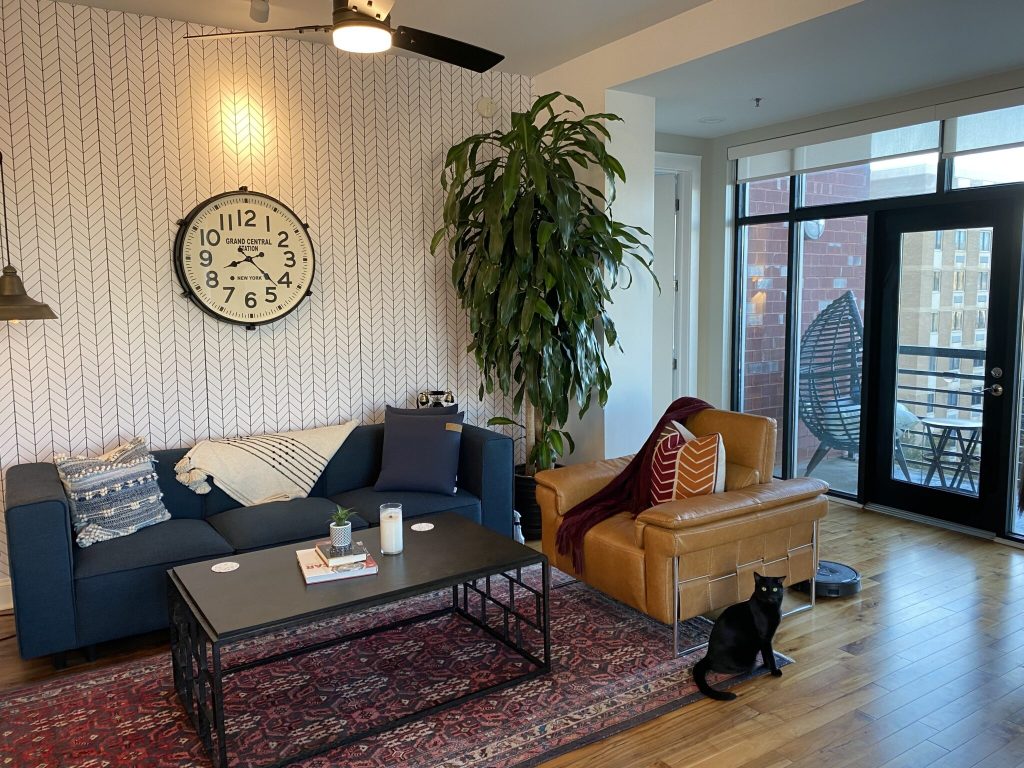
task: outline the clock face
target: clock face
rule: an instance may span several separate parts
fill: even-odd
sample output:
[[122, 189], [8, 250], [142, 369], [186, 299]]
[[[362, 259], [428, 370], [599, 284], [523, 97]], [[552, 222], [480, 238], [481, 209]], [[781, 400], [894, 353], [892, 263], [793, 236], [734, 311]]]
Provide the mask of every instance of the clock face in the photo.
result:
[[178, 278], [187, 294], [206, 312], [228, 322], [252, 326], [273, 322], [292, 312], [309, 292], [315, 269], [315, 260], [312, 242], [304, 225], [293, 211], [275, 199], [263, 194], [242, 190], [212, 197], [199, 205], [182, 221], [175, 244], [174, 257]]

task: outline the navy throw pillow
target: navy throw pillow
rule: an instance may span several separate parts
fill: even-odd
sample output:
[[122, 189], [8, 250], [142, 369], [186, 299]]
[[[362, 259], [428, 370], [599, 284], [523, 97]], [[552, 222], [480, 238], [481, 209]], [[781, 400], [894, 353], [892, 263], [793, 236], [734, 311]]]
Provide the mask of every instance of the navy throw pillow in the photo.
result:
[[403, 415], [410, 415], [414, 416], [419, 415], [433, 416], [448, 415], [453, 415], [459, 413], [458, 405], [453, 405], [437, 407], [415, 408], [399, 408], [388, 405], [386, 407], [386, 414], [391, 413]]
[[411, 491], [455, 495], [462, 427], [464, 413], [442, 414], [431, 413], [443, 409], [421, 409], [412, 414], [388, 407], [386, 411], [381, 470], [375, 486], [375, 491]]

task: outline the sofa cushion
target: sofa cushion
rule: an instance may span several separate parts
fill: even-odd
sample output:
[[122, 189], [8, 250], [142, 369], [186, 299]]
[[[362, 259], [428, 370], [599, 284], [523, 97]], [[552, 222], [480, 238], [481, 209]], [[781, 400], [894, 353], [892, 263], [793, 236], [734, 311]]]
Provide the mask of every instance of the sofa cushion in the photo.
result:
[[375, 526], [379, 524], [379, 506], [385, 503], [400, 503], [403, 507], [403, 518], [407, 519], [424, 515], [448, 511], [457, 513], [477, 523], [481, 523], [481, 502], [476, 496], [460, 488], [454, 496], [414, 491], [394, 491], [378, 492], [372, 487], [366, 487], [334, 495], [330, 499], [336, 503], [353, 509], [359, 516]]
[[361, 425], [355, 429], [328, 464], [310, 493], [310, 497], [328, 497], [338, 493], [370, 485], [375, 482], [380, 472], [381, 456], [384, 434], [384, 424]]
[[212, 558], [231, 557], [232, 547], [204, 521], [193, 519], [173, 519], [143, 529], [130, 536], [99, 543], [78, 552], [76, 557], [75, 608], [78, 644], [86, 645], [165, 628], [168, 623], [166, 570], [176, 565]]
[[163, 494], [163, 502], [172, 518], [188, 518], [199, 519], [203, 518], [204, 502], [203, 497], [195, 493], [177, 480], [174, 465], [187, 453], [187, 449], [154, 450], [153, 454], [158, 483]]
[[403, 491], [426, 492], [454, 495], [459, 464], [460, 444], [464, 414], [408, 415], [388, 407], [385, 416], [385, 430], [380, 473], [375, 485], [378, 491]]
[[80, 580], [117, 572], [125, 572], [156, 565], [167, 567], [186, 561], [215, 557], [233, 552], [231, 545], [205, 521], [192, 519], [173, 519], [138, 530], [132, 535], [100, 542], [75, 552], [75, 579]]
[[[335, 503], [327, 499], [310, 497], [279, 502], [273, 502], [228, 510], [207, 518], [207, 522], [237, 551], [245, 551], [328, 536], [329, 517], [335, 510]], [[355, 514], [351, 519], [353, 530], [367, 528], [367, 521]]]
[[241, 507], [241, 503], [227, 494], [225, 491], [217, 486], [215, 481], [211, 478], [209, 482], [211, 489], [208, 493], [203, 495], [204, 516], [208, 519], [212, 516], [225, 511]]

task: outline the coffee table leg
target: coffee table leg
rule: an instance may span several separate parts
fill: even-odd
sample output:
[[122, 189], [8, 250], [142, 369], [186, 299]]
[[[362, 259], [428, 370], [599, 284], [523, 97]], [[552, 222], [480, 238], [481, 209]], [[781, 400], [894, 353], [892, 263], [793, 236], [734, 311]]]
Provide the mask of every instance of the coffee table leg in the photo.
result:
[[228, 768], [226, 733], [224, 720], [222, 670], [219, 645], [210, 641], [172, 582], [168, 594], [171, 629], [171, 650], [174, 685], [180, 702], [216, 768]]
[[544, 662], [543, 671], [550, 671], [551, 667], [551, 636], [549, 607], [550, 597], [550, 565], [546, 562], [542, 564], [543, 618], [544, 650], [544, 655], [543, 660]]
[[216, 745], [217, 757], [213, 761], [220, 768], [227, 768], [228, 763], [226, 733], [224, 722], [222, 673], [219, 644], [212, 644], [211, 652], [212, 658], [211, 703], [213, 714], [213, 725], [216, 738]]
[[173, 678], [176, 692], [183, 707], [188, 715], [192, 717], [193, 702], [192, 691], [193, 681], [189, 624], [187, 617], [187, 610], [181, 599], [175, 586], [169, 582], [168, 593]]

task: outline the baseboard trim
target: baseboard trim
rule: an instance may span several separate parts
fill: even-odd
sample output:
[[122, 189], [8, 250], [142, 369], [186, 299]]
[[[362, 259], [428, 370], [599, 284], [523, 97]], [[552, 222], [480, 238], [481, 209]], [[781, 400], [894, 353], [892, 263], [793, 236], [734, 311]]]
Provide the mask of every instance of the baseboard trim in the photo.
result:
[[11, 610], [13, 609], [13, 597], [11, 581], [9, 578], [0, 579], [0, 611]]
[[858, 510], [862, 510], [866, 507], [860, 503], [854, 500], [832, 495], [826, 495], [830, 504], [836, 504], [841, 505]]
[[1000, 537], [995, 538], [996, 543], [1015, 548], [1024, 550], [1024, 542], [1014, 539], [1008, 539]]
[[928, 525], [941, 528], [991, 541], [996, 538], [995, 533], [933, 518], [927, 516], [876, 504], [867, 504], [864, 508], [871, 511]]

